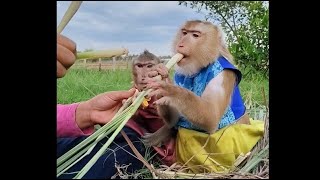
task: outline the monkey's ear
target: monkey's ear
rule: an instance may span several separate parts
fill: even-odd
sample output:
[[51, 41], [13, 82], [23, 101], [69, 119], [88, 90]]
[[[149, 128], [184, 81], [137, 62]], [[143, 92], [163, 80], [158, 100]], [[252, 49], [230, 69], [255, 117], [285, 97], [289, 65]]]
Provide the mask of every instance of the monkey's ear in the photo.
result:
[[225, 33], [222, 28], [221, 26], [217, 25], [215, 25], [217, 33], [217, 37], [222, 47], [227, 48], [227, 45], [225, 37], [226, 37], [225, 34]]
[[220, 44], [219, 50], [221, 55], [225, 57], [230, 63], [234, 64], [234, 58], [230, 52], [228, 48], [228, 44], [226, 42], [226, 38], [225, 33], [220, 25], [215, 25], [215, 27], [217, 34], [218, 41]]

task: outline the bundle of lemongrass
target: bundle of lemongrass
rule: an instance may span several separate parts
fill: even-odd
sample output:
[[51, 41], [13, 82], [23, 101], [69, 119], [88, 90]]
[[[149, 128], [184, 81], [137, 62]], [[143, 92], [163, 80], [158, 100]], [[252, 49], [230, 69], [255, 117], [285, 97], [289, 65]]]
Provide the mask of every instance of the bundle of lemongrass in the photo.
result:
[[[145, 96], [149, 94], [153, 89], [149, 89], [144, 91], [139, 92], [138, 96], [131, 102], [132, 98], [129, 98], [123, 106], [113, 118], [113, 119], [93, 133], [93, 134], [88, 137], [83, 141], [60, 157], [58, 158], [57, 163], [57, 177], [59, 176], [91, 152], [97, 143], [105, 137], [112, 133], [111, 137], [107, 141], [101, 148], [83, 168], [77, 174], [74, 178], [77, 179], [81, 179], [105, 151], [128, 121], [135, 113], [145, 99]], [[167, 68], [170, 69], [180, 60], [182, 59], [183, 55], [178, 53], [171, 58], [166, 65]], [[161, 78], [161, 76], [156, 76], [157, 79]]]

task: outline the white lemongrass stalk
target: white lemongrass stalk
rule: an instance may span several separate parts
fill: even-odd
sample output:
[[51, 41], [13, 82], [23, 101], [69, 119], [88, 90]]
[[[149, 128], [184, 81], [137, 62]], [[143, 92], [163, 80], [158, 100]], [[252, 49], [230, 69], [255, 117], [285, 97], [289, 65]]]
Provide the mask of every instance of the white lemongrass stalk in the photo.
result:
[[63, 17], [59, 25], [58, 24], [57, 33], [60, 34], [71, 19], [80, 7], [80, 6], [82, 3], [82, 1], [72, 1], [66, 12]]
[[183, 55], [179, 53], [176, 54], [167, 62], [165, 66], [169, 69], [170, 69], [178, 62], [183, 58]]
[[94, 51], [82, 52], [77, 53], [77, 60], [83, 59], [87, 59], [89, 58], [93, 59], [102, 58], [106, 58], [128, 54], [128, 49], [124, 48], [117, 48], [117, 49], [99, 50]]

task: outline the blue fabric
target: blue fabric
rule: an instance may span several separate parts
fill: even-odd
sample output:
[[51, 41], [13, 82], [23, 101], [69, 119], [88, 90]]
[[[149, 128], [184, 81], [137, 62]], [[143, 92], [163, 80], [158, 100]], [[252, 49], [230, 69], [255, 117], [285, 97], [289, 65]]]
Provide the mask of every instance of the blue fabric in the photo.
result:
[[[237, 81], [232, 98], [231, 104], [227, 107], [226, 111], [222, 117], [219, 123], [218, 130], [234, 122], [245, 113], [245, 106], [242, 99], [238, 86], [241, 80], [242, 76], [241, 72], [226, 59], [224, 57], [220, 56], [218, 60], [206, 67], [201, 69], [198, 73], [191, 76], [185, 76], [181, 74], [175, 73], [174, 80], [175, 84], [179, 86], [187, 89], [193, 92], [198, 96], [201, 96], [205, 88], [210, 81], [225, 69], [231, 70], [236, 73]], [[198, 127], [197, 127], [190, 122], [184, 117], [180, 116], [177, 126], [180, 126], [185, 128], [192, 129], [200, 131], [204, 131]]]
[[[98, 160], [87, 173], [82, 179], [109, 179], [118, 172], [115, 167], [115, 163], [120, 166], [125, 165], [129, 165], [126, 171], [129, 173], [133, 173], [134, 171], [142, 168], [143, 166], [142, 162], [128, 153], [129, 152], [134, 155], [134, 154], [129, 146], [123, 137], [120, 133], [116, 137], [114, 141], [109, 145], [108, 149]], [[104, 138], [104, 139], [100, 141], [89, 155], [85, 157], [66, 172], [58, 177], [58, 179], [71, 179], [77, 174], [69, 172], [76, 172], [82, 169], [102, 146], [106, 142], [108, 138]], [[88, 137], [86, 136], [81, 137], [73, 138], [57, 138], [57, 157], [59, 157], [71, 149], [82, 141]], [[125, 127], [123, 129], [129, 138], [140, 153], [143, 157], [145, 153], [145, 147], [139, 139], [140, 136], [134, 131], [131, 128]], [[123, 149], [119, 148], [123, 146]]]

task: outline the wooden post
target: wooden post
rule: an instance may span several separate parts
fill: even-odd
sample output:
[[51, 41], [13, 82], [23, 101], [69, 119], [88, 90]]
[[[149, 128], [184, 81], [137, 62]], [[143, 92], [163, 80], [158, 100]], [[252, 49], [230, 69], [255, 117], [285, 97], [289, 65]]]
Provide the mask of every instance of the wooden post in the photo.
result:
[[129, 63], [127, 62], [129, 62], [127, 57], [126, 59], [126, 66], [127, 64], [126, 68], [128, 69]]
[[114, 55], [113, 60], [113, 66], [112, 64], [113, 68], [113, 71], [115, 71], [115, 62], [116, 58], [115, 60], [116, 57]]

